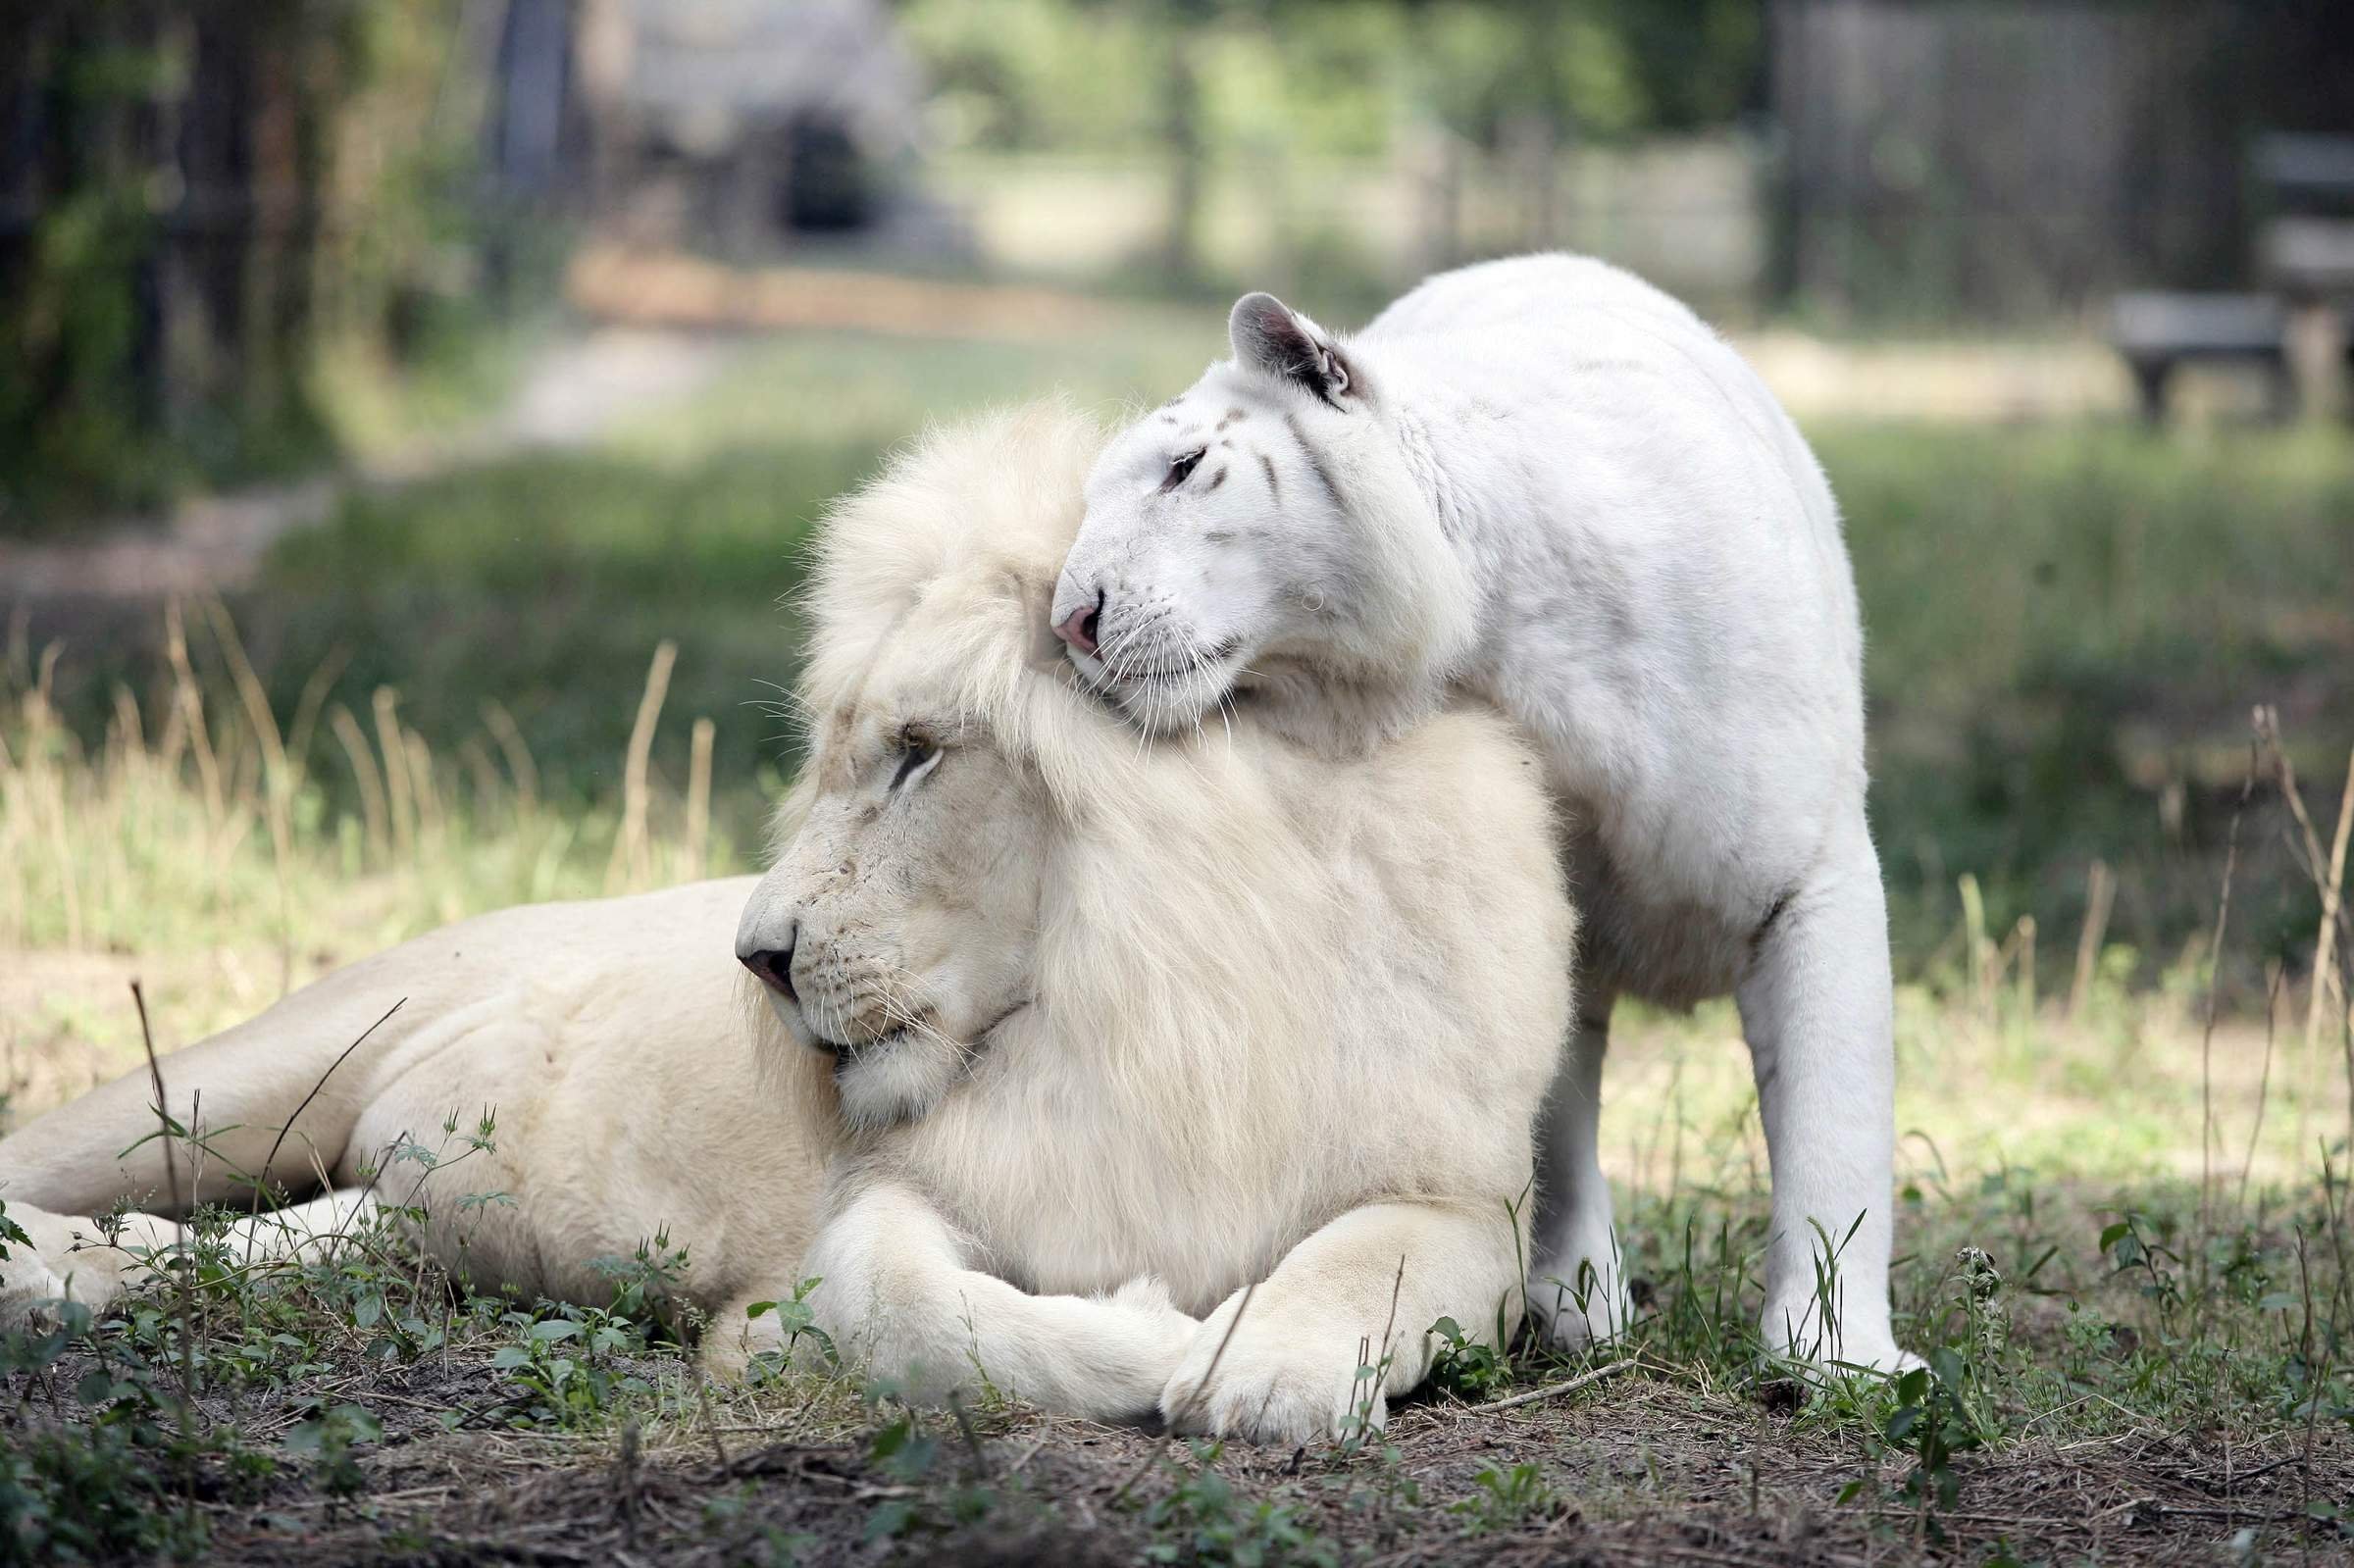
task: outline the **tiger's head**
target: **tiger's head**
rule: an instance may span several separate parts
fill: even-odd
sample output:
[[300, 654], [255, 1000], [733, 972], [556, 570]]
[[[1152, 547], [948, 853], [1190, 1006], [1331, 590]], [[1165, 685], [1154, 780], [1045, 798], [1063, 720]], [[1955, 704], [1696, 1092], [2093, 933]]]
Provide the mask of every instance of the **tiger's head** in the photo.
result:
[[1401, 439], [1398, 412], [1370, 359], [1268, 293], [1239, 300], [1228, 320], [1232, 358], [1212, 365], [1196, 384], [1111, 440], [1087, 480], [1085, 519], [1056, 584], [1050, 618], [1080, 675], [1151, 733], [1195, 728], [1230, 698], [1268, 705], [1278, 725], [1312, 739], [1331, 733], [1370, 739], [1414, 717], [1435, 694], [1437, 670], [1469, 640], [1469, 592]]

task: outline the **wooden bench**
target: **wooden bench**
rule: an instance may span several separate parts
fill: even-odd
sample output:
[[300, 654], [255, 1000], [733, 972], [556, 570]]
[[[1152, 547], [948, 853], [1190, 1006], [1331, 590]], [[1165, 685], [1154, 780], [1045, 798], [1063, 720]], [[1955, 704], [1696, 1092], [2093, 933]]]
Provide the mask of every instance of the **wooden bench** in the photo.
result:
[[2258, 137], [2251, 156], [2251, 172], [2258, 185], [2267, 193], [2274, 208], [2281, 213], [2311, 216], [2354, 216], [2354, 136], [2273, 133]]
[[2287, 316], [2279, 299], [2260, 294], [2145, 291], [2123, 294], [2114, 303], [2110, 338], [2134, 376], [2143, 417], [2155, 425], [2165, 419], [2168, 384], [2177, 367], [2189, 362], [2241, 362], [2260, 366], [2268, 375], [2271, 414], [2283, 419], [2294, 413], [2296, 395], [2287, 353]]
[[2293, 302], [2324, 302], [2354, 299], [2354, 219], [2298, 217], [2276, 219], [2262, 228], [2259, 246], [2263, 273]]

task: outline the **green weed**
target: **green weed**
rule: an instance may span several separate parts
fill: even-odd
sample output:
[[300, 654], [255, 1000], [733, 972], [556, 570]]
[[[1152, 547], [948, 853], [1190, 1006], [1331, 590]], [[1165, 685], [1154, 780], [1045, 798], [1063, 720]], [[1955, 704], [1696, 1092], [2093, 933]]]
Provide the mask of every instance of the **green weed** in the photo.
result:
[[1509, 1529], [1530, 1517], [1551, 1510], [1555, 1505], [1555, 1492], [1535, 1463], [1519, 1463], [1507, 1470], [1484, 1468], [1473, 1479], [1475, 1492], [1451, 1506], [1451, 1511], [1462, 1517], [1467, 1530], [1476, 1536]]
[[1434, 1387], [1475, 1404], [1491, 1398], [1512, 1380], [1508, 1360], [1493, 1344], [1467, 1340], [1453, 1317], [1440, 1317], [1428, 1331], [1442, 1342], [1433, 1362], [1429, 1376]]
[[1338, 1549], [1293, 1507], [1264, 1497], [1256, 1500], [1239, 1495], [1217, 1468], [1223, 1444], [1199, 1442], [1192, 1444], [1192, 1464], [1182, 1469], [1174, 1486], [1145, 1508], [1145, 1522], [1151, 1536], [1143, 1553], [1149, 1562], [1181, 1565], [1231, 1565], [1235, 1568], [1270, 1568], [1293, 1563], [1305, 1568], [1331, 1568], [1339, 1562]]

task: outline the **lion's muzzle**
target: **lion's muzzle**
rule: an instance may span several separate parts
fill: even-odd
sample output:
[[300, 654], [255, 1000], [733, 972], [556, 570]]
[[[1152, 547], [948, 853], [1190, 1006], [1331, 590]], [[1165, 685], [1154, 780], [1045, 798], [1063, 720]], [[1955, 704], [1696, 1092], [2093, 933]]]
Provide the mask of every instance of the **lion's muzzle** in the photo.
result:
[[736, 951], [737, 959], [770, 989], [789, 1001], [796, 998], [791, 975], [797, 923], [789, 922], [780, 945], [772, 944], [773, 938], [750, 929], [753, 923], [747, 917], [740, 928]]

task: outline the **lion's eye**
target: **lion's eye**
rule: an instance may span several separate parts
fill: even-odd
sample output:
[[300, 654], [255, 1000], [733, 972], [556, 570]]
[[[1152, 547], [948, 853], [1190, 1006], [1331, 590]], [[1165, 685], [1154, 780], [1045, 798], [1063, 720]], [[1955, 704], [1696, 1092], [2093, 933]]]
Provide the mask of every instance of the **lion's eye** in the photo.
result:
[[902, 740], [899, 762], [890, 786], [895, 791], [928, 771], [941, 755], [938, 745], [919, 737], [909, 736]]
[[1201, 448], [1177, 456], [1171, 459], [1161, 489], [1165, 492], [1181, 485], [1201, 462], [1205, 454], [1205, 448]]

